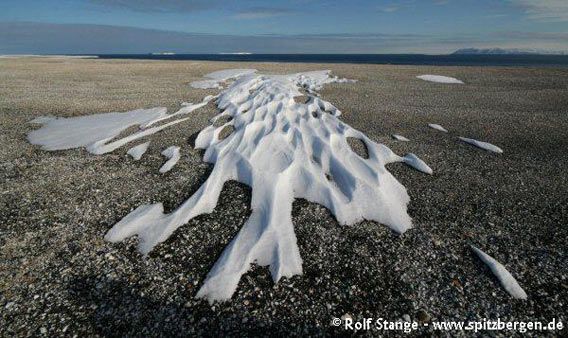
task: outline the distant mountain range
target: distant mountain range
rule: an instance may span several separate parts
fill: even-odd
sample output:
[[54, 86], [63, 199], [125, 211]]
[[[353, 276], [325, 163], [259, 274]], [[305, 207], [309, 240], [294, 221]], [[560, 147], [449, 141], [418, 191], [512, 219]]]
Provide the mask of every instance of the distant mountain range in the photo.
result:
[[502, 48], [463, 48], [465, 49], [460, 49], [451, 54], [454, 55], [568, 55], [568, 52], [556, 51], [533, 49], [524, 49], [514, 48], [510, 49]]

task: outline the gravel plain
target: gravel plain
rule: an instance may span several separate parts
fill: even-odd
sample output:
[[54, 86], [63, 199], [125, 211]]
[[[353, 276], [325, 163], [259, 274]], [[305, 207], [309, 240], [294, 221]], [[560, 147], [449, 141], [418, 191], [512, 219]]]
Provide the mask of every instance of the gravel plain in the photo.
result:
[[[567, 321], [568, 287], [568, 169], [568, 68], [449, 67], [372, 65], [44, 59], [0, 59], [0, 336], [82, 336], [307, 335], [342, 335], [354, 333], [331, 325], [334, 317], [401, 319], [425, 322], [447, 320], [464, 321], [500, 318], [505, 321]], [[163, 202], [169, 212], [194, 193], [212, 169], [190, 145], [197, 134], [217, 112], [212, 104], [194, 112], [191, 119], [154, 136], [147, 154], [138, 162], [126, 156], [127, 146], [105, 156], [92, 156], [83, 149], [47, 152], [26, 142], [26, 134], [35, 127], [27, 122], [41, 115], [70, 116], [162, 106], [177, 110], [182, 102], [197, 102], [217, 90], [190, 89], [189, 84], [211, 71], [230, 68], [255, 68], [263, 72], [286, 73], [330, 68], [336, 76], [357, 79], [357, 83], [330, 84], [320, 94], [343, 111], [342, 120], [401, 155], [414, 152], [434, 169], [434, 175], [426, 175], [396, 163], [387, 168], [407, 187], [411, 200], [408, 208], [415, 227], [399, 236], [381, 224], [366, 221], [350, 226], [339, 226], [327, 208], [301, 200], [294, 202], [293, 217], [305, 274], [273, 283], [267, 268], [255, 266], [242, 279], [231, 301], [211, 304], [194, 296], [213, 263], [250, 214], [250, 188], [234, 181], [226, 184], [215, 212], [192, 220], [144, 258], [136, 250], [136, 238], [114, 245], [103, 240], [105, 231], [140, 204]], [[469, 248], [472, 243], [505, 265], [528, 294], [528, 300], [513, 300]], [[159, 152], [171, 145], [181, 146], [182, 158], [173, 170], [162, 176], [158, 171], [165, 158]], [[491, 142], [504, 150], [503, 154], [488, 153], [458, 140], [460, 136]], [[435, 84], [415, 78], [423, 73], [450, 76], [465, 81], [464, 85]], [[470, 336], [471, 332], [433, 332], [431, 325], [409, 335]], [[528, 332], [529, 336], [561, 336], [564, 332]], [[428, 123], [440, 124], [450, 131], [445, 134], [427, 127]], [[410, 142], [397, 142], [389, 136], [396, 133], [409, 138]], [[485, 332], [493, 336], [513, 336], [515, 331]], [[364, 335], [397, 334], [401, 332], [364, 331]]]

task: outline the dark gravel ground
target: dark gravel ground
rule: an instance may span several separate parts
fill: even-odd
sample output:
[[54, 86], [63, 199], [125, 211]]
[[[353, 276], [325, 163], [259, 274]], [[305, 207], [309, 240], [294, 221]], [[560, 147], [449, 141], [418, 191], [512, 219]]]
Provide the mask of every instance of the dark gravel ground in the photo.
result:
[[[334, 317], [402, 319], [419, 321], [499, 319], [513, 321], [567, 321], [568, 285], [567, 229], [568, 217], [568, 69], [444, 67], [358, 65], [264, 64], [146, 61], [1, 59], [0, 64], [0, 336], [144, 336], [320, 334], [338, 335], [354, 333], [330, 325]], [[216, 91], [191, 89], [187, 84], [214, 70], [246, 67], [281, 73], [331, 68], [337, 75], [360, 80], [354, 84], [335, 84], [325, 87], [321, 96], [343, 110], [342, 120], [399, 153], [414, 152], [433, 168], [434, 176], [425, 175], [398, 163], [388, 168], [407, 188], [411, 198], [409, 209], [415, 227], [399, 237], [383, 225], [368, 221], [341, 228], [327, 209], [298, 199], [294, 205], [293, 218], [304, 264], [304, 274], [274, 284], [266, 267], [254, 267], [242, 278], [232, 301], [212, 304], [193, 298], [214, 261], [249, 216], [250, 188], [234, 182], [226, 184], [216, 211], [192, 220], [144, 259], [136, 250], [136, 239], [113, 245], [102, 240], [106, 231], [132, 209], [144, 203], [163, 202], [170, 211], [191, 195], [207, 177], [211, 167], [201, 162], [200, 152], [189, 146], [193, 135], [208, 124], [216, 109], [211, 105], [194, 113], [194, 118], [154, 136], [148, 153], [138, 163], [125, 156], [126, 148], [104, 156], [93, 156], [82, 150], [46, 152], [28, 144], [24, 137], [35, 126], [25, 123], [40, 115], [71, 116], [158, 106], [176, 109], [182, 101], [195, 102]], [[472, 243], [506, 265], [528, 294], [526, 301], [512, 299], [468, 247]], [[182, 159], [171, 172], [161, 176], [157, 171], [164, 159], [159, 152], [170, 145], [181, 145]], [[502, 155], [485, 152], [457, 140], [458, 135], [491, 142], [505, 150]], [[466, 85], [447, 85], [424, 82], [414, 77], [423, 74], [449, 75], [463, 80]], [[413, 335], [470, 336], [471, 332], [434, 332], [431, 327], [421, 329]], [[439, 123], [449, 130], [448, 135], [426, 127], [428, 123]], [[532, 332], [530, 336], [561, 336], [566, 331]], [[392, 132], [407, 136], [412, 142], [396, 142], [389, 137]], [[490, 335], [511, 336], [515, 331], [485, 332]]]

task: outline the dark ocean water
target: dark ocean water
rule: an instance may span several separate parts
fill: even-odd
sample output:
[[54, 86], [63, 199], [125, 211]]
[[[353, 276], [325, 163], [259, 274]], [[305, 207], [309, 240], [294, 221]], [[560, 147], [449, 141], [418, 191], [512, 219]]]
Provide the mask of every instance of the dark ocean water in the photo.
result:
[[166, 55], [144, 54], [104, 54], [97, 57], [104, 59], [137, 59], [160, 60], [190, 60], [223, 61], [264, 62], [295, 62], [318, 63], [342, 63], [375, 64], [418, 65], [463, 66], [518, 66], [522, 67], [537, 66], [568, 67], [568, 55], [431, 55], [409, 54], [254, 54], [246, 55], [224, 54], [184, 54]]

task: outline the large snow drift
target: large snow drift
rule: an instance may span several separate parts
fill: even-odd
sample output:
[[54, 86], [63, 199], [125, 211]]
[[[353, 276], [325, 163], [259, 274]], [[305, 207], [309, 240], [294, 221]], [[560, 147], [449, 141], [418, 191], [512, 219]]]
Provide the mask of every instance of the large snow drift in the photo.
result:
[[[409, 199], [406, 190], [385, 168], [386, 164], [399, 161], [409, 162], [420, 170], [425, 168], [398, 156], [385, 146], [376, 143], [338, 119], [339, 111], [331, 104], [315, 96], [306, 104], [295, 103], [294, 97], [301, 95], [300, 88], [312, 93], [326, 83], [344, 81], [329, 76], [329, 70], [288, 75], [264, 75], [249, 73], [239, 75], [235, 81], [219, 95], [217, 103], [222, 112], [216, 118], [232, 117], [231, 121], [217, 127], [212, 125], [201, 131], [196, 140], [196, 147], [206, 149], [204, 160], [215, 164], [212, 174], [195, 194], [171, 214], [164, 214], [162, 203], [140, 206], [112, 228], [104, 238], [114, 242], [138, 234], [140, 252], [147, 253], [156, 245], [165, 240], [179, 227], [198, 215], [211, 212], [216, 205], [224, 183], [229, 180], [236, 180], [252, 187], [252, 214], [241, 230], [224, 251], [208, 275], [197, 295], [211, 300], [231, 298], [240, 279], [253, 262], [269, 266], [274, 281], [302, 273], [302, 264], [291, 218], [293, 198], [303, 198], [323, 205], [330, 209], [341, 224], [350, 224], [366, 219], [384, 223], [400, 234], [412, 226], [406, 210]], [[354, 137], [363, 141], [368, 148], [369, 158], [364, 160], [351, 150], [346, 137]], [[233, 133], [220, 141], [219, 134], [229, 123], [234, 129]]]
[[[227, 123], [208, 126], [200, 132], [195, 147], [205, 149], [204, 160], [215, 164], [212, 172], [204, 184], [186, 201], [172, 213], [165, 215], [162, 203], [139, 206], [110, 229], [104, 239], [115, 242], [138, 235], [140, 252], [147, 254], [158, 244], [164, 241], [179, 227], [198, 215], [213, 212], [225, 181], [236, 180], [252, 187], [252, 214], [243, 227], [223, 252], [209, 273], [197, 296], [221, 301], [232, 296], [240, 279], [253, 262], [269, 266], [274, 281], [302, 273], [302, 263], [291, 218], [292, 204], [295, 198], [302, 198], [324, 205], [333, 213], [340, 224], [351, 224], [367, 219], [384, 224], [401, 234], [412, 226], [407, 210], [409, 198], [405, 188], [384, 168], [387, 163], [402, 162], [431, 175], [432, 170], [414, 154], [401, 158], [384, 145], [375, 143], [362, 133], [339, 120], [340, 111], [330, 103], [318, 97], [316, 91], [328, 83], [350, 81], [330, 76], [330, 71], [318, 71], [284, 75], [262, 75], [253, 70], [229, 70], [208, 75], [206, 80], [191, 85], [201, 88], [219, 88], [222, 82], [229, 86], [217, 96], [205, 98], [200, 104], [185, 106], [169, 116], [163, 108], [62, 119], [46, 119], [42, 128], [30, 133], [29, 140], [49, 150], [85, 147], [92, 153], [103, 154], [187, 119], [177, 117], [205, 104], [214, 98], [220, 111], [216, 118]], [[349, 137], [360, 139], [367, 147], [368, 158], [364, 159], [353, 151], [347, 141]], [[127, 127], [139, 124], [140, 130], [130, 135], [116, 139]], [[169, 147], [163, 154], [174, 161], [179, 160], [179, 151]], [[308, 103], [296, 103], [294, 96], [309, 95]], [[221, 131], [228, 125], [232, 126], [232, 134], [221, 138]], [[172, 168], [167, 164], [161, 171]]]

